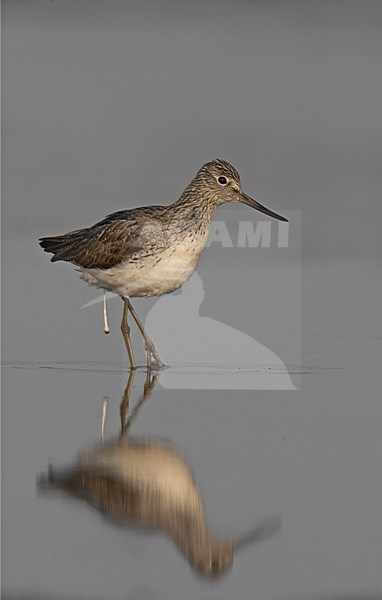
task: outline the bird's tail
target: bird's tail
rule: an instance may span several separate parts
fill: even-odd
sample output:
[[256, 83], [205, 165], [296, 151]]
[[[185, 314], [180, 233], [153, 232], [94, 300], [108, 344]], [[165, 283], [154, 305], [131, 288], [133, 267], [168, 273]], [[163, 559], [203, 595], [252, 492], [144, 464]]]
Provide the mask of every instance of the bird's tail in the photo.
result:
[[63, 235], [51, 237], [46, 237], [40, 238], [39, 243], [45, 252], [52, 253], [53, 255], [50, 261], [55, 262], [60, 260], [67, 261], [71, 261], [73, 251], [77, 248], [79, 243], [83, 240], [86, 235], [87, 229], [81, 229], [79, 230], [73, 231]]

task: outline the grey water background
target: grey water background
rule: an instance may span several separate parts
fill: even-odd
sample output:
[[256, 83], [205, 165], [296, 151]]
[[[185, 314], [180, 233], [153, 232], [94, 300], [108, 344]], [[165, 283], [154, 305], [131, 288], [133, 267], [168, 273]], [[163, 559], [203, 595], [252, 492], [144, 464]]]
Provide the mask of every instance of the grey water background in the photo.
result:
[[[2, 578], [4, 598], [153, 599], [191, 598], [338, 599], [382, 597], [381, 434], [381, 177], [381, 3], [344, 1], [133, 2], [6, 0], [2, 4], [3, 36], [3, 285], [2, 494]], [[164, 436], [187, 457], [198, 481], [211, 527], [218, 533], [238, 534], [266, 516], [282, 515], [282, 534], [237, 555], [232, 572], [213, 585], [199, 581], [167, 538], [114, 528], [84, 504], [36, 493], [36, 478], [50, 463], [69, 464], [81, 450], [99, 441], [103, 395], [109, 397], [106, 436], [118, 434], [118, 405], [125, 384], [124, 355], [119, 333], [120, 308], [117, 299], [111, 307], [111, 336], [102, 335], [100, 308], [78, 309], [95, 295], [68, 265], [52, 265], [36, 244], [37, 237], [85, 226], [122, 207], [174, 201], [202, 163], [219, 155], [239, 168], [246, 191], [277, 212], [301, 210], [301, 319], [301, 381], [296, 391], [164, 390], [158, 385], [133, 426], [135, 434]], [[282, 296], [296, 261], [273, 251], [267, 267], [257, 269], [256, 255], [236, 249], [229, 253], [216, 246], [205, 253], [198, 268], [206, 293], [200, 313], [250, 334], [284, 358], [297, 340], [283, 318], [296, 295]], [[154, 300], [135, 303], [145, 317]], [[140, 394], [143, 374], [137, 375], [132, 401]], [[244, 208], [235, 218], [252, 219], [252, 214]]]

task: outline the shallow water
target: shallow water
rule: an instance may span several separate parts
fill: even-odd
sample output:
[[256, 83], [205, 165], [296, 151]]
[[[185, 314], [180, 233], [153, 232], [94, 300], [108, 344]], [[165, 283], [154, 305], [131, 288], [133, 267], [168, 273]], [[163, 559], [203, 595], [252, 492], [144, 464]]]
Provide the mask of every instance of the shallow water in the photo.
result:
[[[380, 2], [309, 2], [274, 0], [263, 2], [159, 2], [2, 0], [3, 115], [2, 408], [2, 599], [9, 600], [368, 600], [382, 600], [381, 269], [381, 151]], [[174, 202], [201, 164], [218, 156], [229, 160], [239, 169], [246, 192], [290, 219], [289, 244], [282, 246], [277, 222], [265, 221], [263, 243], [242, 246], [244, 232], [259, 232], [260, 215], [244, 207], [220, 208], [215, 215], [225, 240], [215, 241], [201, 255], [191, 306], [187, 293], [133, 303], [141, 318], [147, 320], [161, 358], [169, 365], [138, 410], [147, 374], [139, 368], [132, 385], [129, 414], [136, 417], [128, 433], [135, 439], [164, 440], [195, 480], [210, 531], [221, 540], [238, 540], [268, 523], [282, 525], [235, 553], [232, 569], [214, 582], [203, 580], [171, 538], [158, 531], [141, 531], [134, 522], [122, 524], [80, 498], [38, 488], [40, 477], [75, 465], [79, 455], [102, 444], [119, 438], [120, 404], [128, 380], [126, 357], [119, 329], [122, 308], [119, 300], [109, 300], [110, 336], [103, 335], [101, 303], [81, 309], [100, 293], [83, 285], [71, 265], [51, 264], [36, 239], [90, 225], [108, 213], [133, 206]], [[133, 342], [139, 364], [145, 364], [142, 343], [134, 331]], [[272, 376], [271, 389], [260, 389], [259, 374]]]
[[[325, 297], [312, 299], [305, 315], [303, 365], [291, 367], [300, 373], [301, 389], [289, 391], [164, 389], [160, 377], [172, 375], [172, 368], [159, 375], [156, 386], [141, 407], [131, 428], [131, 435], [165, 438], [185, 459], [194, 473], [210, 529], [220, 537], [237, 538], [269, 519], [280, 518], [283, 526], [278, 534], [237, 552], [232, 569], [214, 583], [206, 582], [195, 574], [169, 538], [162, 534], [118, 526], [84, 502], [59, 494], [48, 494], [36, 489], [37, 478], [49, 468], [74, 465], [78, 454], [100, 443], [104, 399], [108, 398], [105, 425], [105, 442], [118, 436], [120, 428], [119, 406], [127, 380], [122, 361], [84, 361], [79, 351], [64, 363], [49, 361], [11, 361], [3, 366], [3, 535], [3, 586], [5, 597], [46, 598], [232, 598], [252, 590], [258, 598], [347, 597], [378, 597], [381, 587], [382, 524], [380, 502], [382, 489], [381, 466], [381, 382], [378, 353], [380, 339], [375, 330], [380, 282], [371, 266], [366, 273], [359, 269], [356, 303], [348, 294], [345, 314], [330, 322], [332, 301], [347, 287], [347, 278], [326, 289]], [[131, 411], [141, 397], [146, 375], [143, 369], [135, 374], [130, 401]], [[306, 277], [335, 279], [336, 267], [310, 266]], [[361, 300], [365, 300], [362, 322], [356, 316]], [[201, 373], [194, 367], [194, 378]]]

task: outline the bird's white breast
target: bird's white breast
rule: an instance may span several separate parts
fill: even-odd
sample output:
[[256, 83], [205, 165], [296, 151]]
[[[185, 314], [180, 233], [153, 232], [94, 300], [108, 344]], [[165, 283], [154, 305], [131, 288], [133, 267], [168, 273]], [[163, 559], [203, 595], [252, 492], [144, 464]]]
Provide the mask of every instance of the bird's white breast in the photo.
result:
[[156, 296], [168, 293], [177, 289], [188, 280], [196, 268], [200, 254], [205, 244], [207, 235], [197, 235], [195, 236], [185, 236], [182, 242], [171, 245], [163, 251], [147, 256], [139, 256], [136, 261], [129, 260], [114, 267], [105, 270], [99, 269], [82, 269], [82, 278], [91, 285], [106, 289], [122, 296], [131, 298], [138, 297]]

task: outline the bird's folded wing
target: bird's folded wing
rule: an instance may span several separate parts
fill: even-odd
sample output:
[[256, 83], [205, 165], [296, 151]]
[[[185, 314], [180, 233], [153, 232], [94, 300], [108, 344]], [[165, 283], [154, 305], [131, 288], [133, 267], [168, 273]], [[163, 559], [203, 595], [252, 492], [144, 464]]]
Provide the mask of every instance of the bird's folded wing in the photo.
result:
[[128, 219], [112, 220], [107, 218], [91, 228], [78, 230], [59, 236], [41, 238], [40, 244], [45, 251], [53, 253], [52, 262], [61, 260], [73, 263], [78, 266], [88, 269], [93, 268], [108, 269], [128, 259], [135, 253], [142, 249], [144, 242], [141, 225], [134, 219]]

